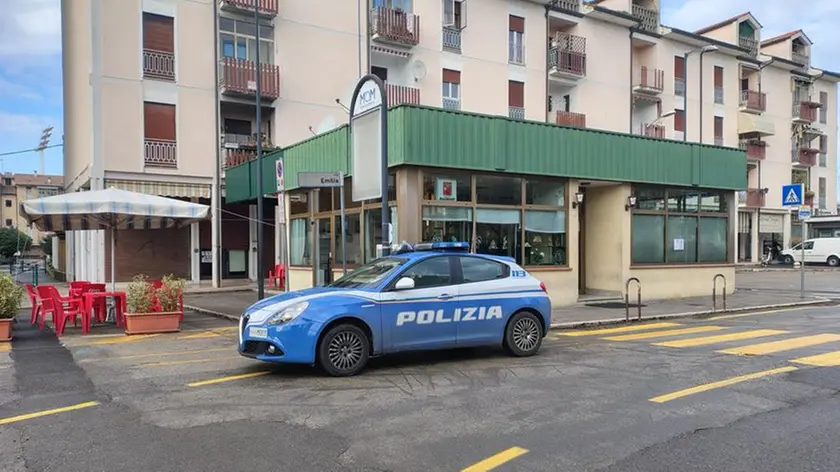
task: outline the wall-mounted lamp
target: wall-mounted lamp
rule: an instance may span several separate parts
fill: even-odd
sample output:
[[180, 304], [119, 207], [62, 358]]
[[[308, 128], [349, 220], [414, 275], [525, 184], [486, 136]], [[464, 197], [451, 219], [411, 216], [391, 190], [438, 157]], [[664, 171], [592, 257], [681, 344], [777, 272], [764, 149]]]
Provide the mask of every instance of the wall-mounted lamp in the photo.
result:
[[583, 203], [584, 197], [584, 193], [580, 191], [579, 191], [575, 193], [575, 198], [573, 202], [572, 203], [572, 208], [577, 208]]
[[764, 188], [760, 189], [760, 191], [762, 194], [767, 194], [769, 192], [769, 188]]
[[632, 208], [635, 208], [637, 200], [637, 197], [634, 195], [629, 195], [627, 198], [627, 202], [625, 206], [625, 210], [628, 211]]

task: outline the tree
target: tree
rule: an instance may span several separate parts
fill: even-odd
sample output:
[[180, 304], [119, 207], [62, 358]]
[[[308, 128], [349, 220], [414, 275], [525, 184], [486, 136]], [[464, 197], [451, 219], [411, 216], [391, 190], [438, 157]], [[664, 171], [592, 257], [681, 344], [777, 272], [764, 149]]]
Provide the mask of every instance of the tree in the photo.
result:
[[18, 251], [22, 253], [31, 247], [32, 241], [30, 237], [24, 233], [19, 231], [15, 228], [10, 228], [8, 227], [0, 229], [0, 257], [9, 258], [15, 255]]

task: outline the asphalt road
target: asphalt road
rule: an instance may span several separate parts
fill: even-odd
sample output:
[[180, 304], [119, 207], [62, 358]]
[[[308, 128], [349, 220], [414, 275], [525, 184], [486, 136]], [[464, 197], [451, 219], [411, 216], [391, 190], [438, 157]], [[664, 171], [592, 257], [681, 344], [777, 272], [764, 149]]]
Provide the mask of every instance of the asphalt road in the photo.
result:
[[85, 337], [72, 330], [59, 342], [50, 331], [40, 332], [18, 322], [9, 353], [0, 345], [0, 466], [3, 471], [459, 471], [551, 471], [838, 470], [840, 429], [840, 307], [812, 307], [787, 310], [629, 325], [606, 331], [551, 332], [540, 356], [516, 360], [494, 349], [408, 355], [375, 360], [363, 375], [347, 379], [328, 378], [307, 367], [269, 366], [235, 355], [235, 325], [215, 318], [187, 314], [181, 334], [127, 337], [99, 327]]

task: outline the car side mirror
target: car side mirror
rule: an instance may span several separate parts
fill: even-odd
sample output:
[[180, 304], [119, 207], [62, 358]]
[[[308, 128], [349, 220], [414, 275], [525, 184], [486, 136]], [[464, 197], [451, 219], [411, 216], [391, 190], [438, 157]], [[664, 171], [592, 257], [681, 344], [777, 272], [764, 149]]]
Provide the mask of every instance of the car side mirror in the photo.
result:
[[413, 279], [408, 277], [403, 277], [399, 279], [395, 285], [395, 290], [407, 290], [415, 288], [415, 283]]

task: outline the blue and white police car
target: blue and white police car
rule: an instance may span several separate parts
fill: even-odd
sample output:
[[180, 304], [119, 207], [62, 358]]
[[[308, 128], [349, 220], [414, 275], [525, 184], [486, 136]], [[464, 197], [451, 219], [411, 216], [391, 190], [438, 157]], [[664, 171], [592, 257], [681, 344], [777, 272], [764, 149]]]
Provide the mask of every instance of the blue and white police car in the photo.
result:
[[413, 247], [405, 245], [392, 255], [380, 258], [351, 272], [327, 286], [307, 289], [270, 297], [249, 307], [241, 317], [239, 328], [239, 353], [245, 356], [268, 362], [318, 364], [331, 376], [347, 376], [360, 373], [370, 357], [404, 351], [499, 345], [507, 349], [512, 355], [522, 357], [536, 355], [550, 324], [551, 305], [544, 284], [516, 264], [512, 258], [468, 253], [469, 244], [455, 243], [421, 243]]

